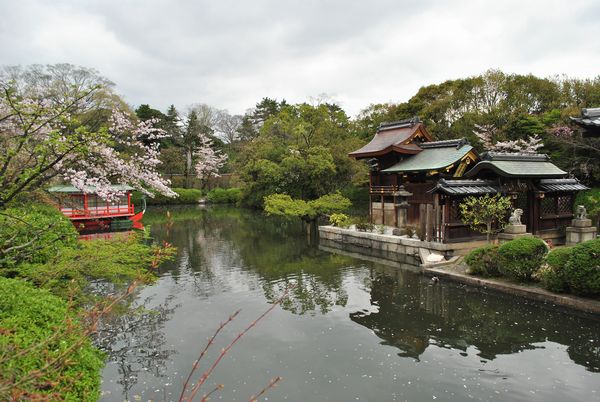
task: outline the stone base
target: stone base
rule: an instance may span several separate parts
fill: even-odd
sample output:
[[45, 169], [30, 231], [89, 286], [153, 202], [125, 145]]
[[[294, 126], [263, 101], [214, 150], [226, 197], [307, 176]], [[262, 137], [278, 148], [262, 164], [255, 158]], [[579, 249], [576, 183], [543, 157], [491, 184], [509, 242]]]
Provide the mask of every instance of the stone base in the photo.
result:
[[574, 219], [571, 221], [571, 225], [572, 227], [581, 228], [585, 228], [592, 227], [592, 223], [591, 219]]
[[[583, 242], [595, 239], [597, 235], [597, 228], [588, 226], [589, 227], [566, 227], [566, 245], [569, 246], [575, 245]], [[573, 220], [574, 222], [578, 220]]]
[[521, 224], [508, 224], [504, 229], [503, 233], [510, 234], [523, 234], [527, 233], [526, 226], [527, 225]]
[[521, 237], [534, 236], [530, 233], [524, 232], [526, 233], [502, 233], [498, 234], [498, 239], [500, 243], [507, 242]]

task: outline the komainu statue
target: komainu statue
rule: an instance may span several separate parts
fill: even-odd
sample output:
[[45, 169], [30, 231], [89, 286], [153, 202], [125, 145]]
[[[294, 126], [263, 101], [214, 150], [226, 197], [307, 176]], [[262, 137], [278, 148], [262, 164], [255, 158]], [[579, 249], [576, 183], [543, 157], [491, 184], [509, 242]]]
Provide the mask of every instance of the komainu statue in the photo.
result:
[[576, 211], [576, 219], [581, 220], [587, 219], [587, 211], [584, 205], [578, 205]]
[[509, 224], [512, 225], [522, 225], [521, 218], [523, 214], [523, 210], [519, 208], [518, 208], [514, 210], [509, 219]]

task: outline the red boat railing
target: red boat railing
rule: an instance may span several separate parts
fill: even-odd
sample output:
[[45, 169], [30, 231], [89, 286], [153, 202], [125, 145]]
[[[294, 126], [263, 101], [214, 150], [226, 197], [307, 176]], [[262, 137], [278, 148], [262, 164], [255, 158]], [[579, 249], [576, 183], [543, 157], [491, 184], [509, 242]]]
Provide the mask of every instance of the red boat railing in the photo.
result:
[[119, 205], [111, 205], [92, 207], [88, 207], [87, 209], [83, 209], [64, 207], [60, 208], [61, 212], [66, 216], [72, 219], [97, 218], [107, 218], [119, 216], [129, 216], [134, 214], [134, 205], [121, 204]]

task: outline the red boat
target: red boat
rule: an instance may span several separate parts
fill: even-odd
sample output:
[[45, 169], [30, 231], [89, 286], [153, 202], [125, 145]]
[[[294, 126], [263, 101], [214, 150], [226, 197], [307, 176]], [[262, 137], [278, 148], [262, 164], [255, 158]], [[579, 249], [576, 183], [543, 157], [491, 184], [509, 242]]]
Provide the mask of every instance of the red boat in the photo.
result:
[[58, 201], [58, 206], [61, 212], [70, 219], [78, 230], [84, 229], [115, 230], [125, 230], [141, 226], [140, 220], [141, 220], [146, 210], [145, 200], [143, 200], [143, 209], [136, 214], [134, 205], [131, 201], [131, 193], [135, 188], [125, 185], [112, 185], [114, 190], [124, 194], [114, 201], [108, 201], [104, 200], [94, 193], [94, 188], [90, 187], [83, 191], [69, 185], [59, 185], [51, 187], [48, 191], [57, 195]]

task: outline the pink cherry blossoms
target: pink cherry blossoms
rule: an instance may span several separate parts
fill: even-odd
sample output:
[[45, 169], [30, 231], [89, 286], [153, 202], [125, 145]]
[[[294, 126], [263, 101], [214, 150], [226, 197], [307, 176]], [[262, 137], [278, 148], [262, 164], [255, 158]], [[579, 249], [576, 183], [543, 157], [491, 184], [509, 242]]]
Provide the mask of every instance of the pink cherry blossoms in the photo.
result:
[[[134, 123], [127, 113], [114, 109], [109, 120], [109, 127], [99, 118], [88, 124], [81, 122], [91, 110], [81, 103], [88, 102], [90, 95], [99, 88], [93, 87], [79, 94], [56, 101], [39, 93], [27, 94], [20, 93], [8, 83], [0, 81], [0, 209], [22, 192], [35, 190], [52, 181], [67, 181], [80, 190], [89, 192], [93, 191], [109, 201], [121, 195], [111, 184], [128, 184], [151, 196], [155, 192], [170, 196], [176, 195], [169, 187], [170, 182], [162, 178], [157, 170], [159, 163], [159, 139], [165, 137], [165, 131], [153, 127], [154, 121]], [[95, 113], [106, 113], [101, 109], [94, 109]]]
[[213, 148], [213, 142], [209, 137], [204, 134], [198, 134], [198, 145], [195, 150], [194, 155], [196, 160], [195, 167], [196, 174], [198, 178], [205, 182], [212, 177], [219, 177], [219, 170], [224, 164], [227, 159], [227, 155], [222, 154], [221, 152]]
[[157, 192], [167, 196], [177, 196], [169, 187], [169, 181], [161, 177], [156, 168], [161, 162], [159, 158], [160, 153], [158, 140], [167, 136], [165, 131], [154, 127], [155, 121], [151, 119], [133, 124], [128, 116], [124, 113], [115, 109], [112, 113], [108, 132], [113, 143], [109, 144], [94, 141], [89, 144], [89, 156], [73, 167], [65, 169], [63, 178], [82, 191], [93, 191], [103, 198], [110, 200], [123, 194], [111, 187], [111, 183], [128, 184], [148, 195], [153, 196], [153, 192]]

